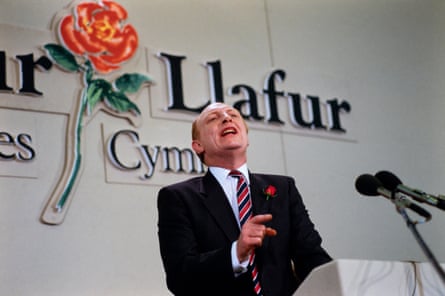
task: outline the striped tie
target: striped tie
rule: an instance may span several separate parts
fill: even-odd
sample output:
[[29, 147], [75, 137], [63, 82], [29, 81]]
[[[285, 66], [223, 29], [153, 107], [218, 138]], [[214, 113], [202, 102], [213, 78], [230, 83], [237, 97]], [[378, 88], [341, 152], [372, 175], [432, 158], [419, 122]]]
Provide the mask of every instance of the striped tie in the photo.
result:
[[[252, 214], [252, 208], [249, 189], [245, 177], [238, 171], [234, 170], [229, 173], [229, 175], [238, 179], [237, 186], [237, 199], [238, 203], [239, 213], [240, 226], [242, 227]], [[255, 263], [255, 252], [252, 252], [249, 258], [249, 266], [251, 270], [252, 278], [256, 295], [262, 295], [261, 286], [259, 280], [259, 275], [258, 270]]]

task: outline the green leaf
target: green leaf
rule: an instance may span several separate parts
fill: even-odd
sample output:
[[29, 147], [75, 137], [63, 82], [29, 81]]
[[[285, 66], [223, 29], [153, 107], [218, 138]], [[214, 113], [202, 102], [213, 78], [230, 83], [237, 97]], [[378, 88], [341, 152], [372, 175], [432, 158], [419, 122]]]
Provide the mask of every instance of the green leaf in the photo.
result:
[[43, 47], [47, 50], [48, 55], [54, 60], [56, 64], [63, 68], [65, 70], [70, 72], [74, 72], [79, 70], [80, 66], [75, 59], [74, 55], [73, 55], [67, 50], [63, 47], [59, 45], [55, 44], [47, 44]]
[[136, 73], [131, 73], [133, 74], [126, 73], [118, 78], [115, 82], [115, 85], [118, 90], [124, 93], [134, 93], [138, 91], [141, 86], [144, 82], [150, 82], [153, 80], [148, 77], [144, 75]]
[[140, 114], [140, 111], [138, 107], [132, 102], [123, 93], [119, 92], [115, 92], [110, 90], [106, 95], [105, 97], [105, 101], [110, 108], [118, 112], [125, 112], [134, 111], [135, 113]]
[[92, 80], [89, 84], [87, 88], [87, 96], [86, 96], [88, 104], [88, 110], [92, 112], [93, 109], [97, 104], [99, 102], [103, 99], [104, 95], [104, 94], [108, 93], [111, 89], [111, 84], [107, 81], [102, 79], [98, 79], [96, 80]]

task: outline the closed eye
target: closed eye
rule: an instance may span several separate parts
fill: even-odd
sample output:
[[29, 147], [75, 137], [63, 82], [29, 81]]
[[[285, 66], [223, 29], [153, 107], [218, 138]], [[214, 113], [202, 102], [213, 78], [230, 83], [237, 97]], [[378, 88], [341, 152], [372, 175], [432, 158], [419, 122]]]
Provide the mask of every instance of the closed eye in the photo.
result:
[[207, 122], [211, 122], [217, 119], [217, 117], [215, 116], [209, 116], [206, 121]]
[[240, 116], [239, 115], [237, 112], [233, 111], [234, 112], [230, 112], [229, 114], [232, 118], [236, 118]]

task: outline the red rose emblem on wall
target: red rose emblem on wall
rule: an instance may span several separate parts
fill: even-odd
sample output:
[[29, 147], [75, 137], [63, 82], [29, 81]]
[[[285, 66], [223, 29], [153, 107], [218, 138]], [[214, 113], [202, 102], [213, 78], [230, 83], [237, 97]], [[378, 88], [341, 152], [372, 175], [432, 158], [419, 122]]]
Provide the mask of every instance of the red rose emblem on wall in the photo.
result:
[[[140, 116], [140, 109], [129, 97], [138, 91], [142, 85], [151, 82], [150, 78], [145, 75], [137, 73], [124, 73], [120, 75], [113, 81], [108, 81], [104, 75], [120, 68], [123, 62], [131, 58], [136, 52], [138, 45], [138, 37], [136, 31], [131, 25], [123, 24], [127, 17], [127, 12], [122, 6], [113, 1], [91, 2], [81, 2], [73, 8], [73, 12], [66, 15], [59, 21], [58, 31], [61, 44], [49, 43], [43, 46], [49, 56], [63, 71], [82, 75], [83, 88], [79, 99], [74, 110], [70, 114], [66, 132], [68, 136], [64, 169], [56, 186], [42, 214], [42, 222], [50, 224], [58, 224], [62, 222], [82, 167], [82, 146], [84, 139], [82, 132], [86, 119], [100, 110], [105, 110], [110, 114], [129, 119], [133, 116]], [[97, 77], [96, 73], [103, 74]]]
[[133, 56], [138, 46], [138, 37], [135, 28], [129, 24], [123, 25], [123, 23], [127, 18], [127, 11], [119, 4], [112, 1], [103, 1], [101, 5], [94, 2], [90, 2], [82, 3], [76, 6], [74, 14], [65, 16], [60, 22], [59, 29], [61, 40], [68, 49], [75, 54], [85, 56], [92, 64], [95, 70], [101, 73], [106, 73], [119, 68], [121, 63]]

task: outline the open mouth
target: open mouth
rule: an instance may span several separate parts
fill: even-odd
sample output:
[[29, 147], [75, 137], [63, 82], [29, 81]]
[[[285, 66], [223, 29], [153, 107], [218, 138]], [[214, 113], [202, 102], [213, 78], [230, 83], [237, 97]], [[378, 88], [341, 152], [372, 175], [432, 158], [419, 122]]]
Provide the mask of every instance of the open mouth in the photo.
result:
[[229, 128], [224, 129], [221, 134], [222, 136], [226, 136], [231, 134], [235, 134], [237, 133], [236, 129], [232, 127], [227, 127]]

